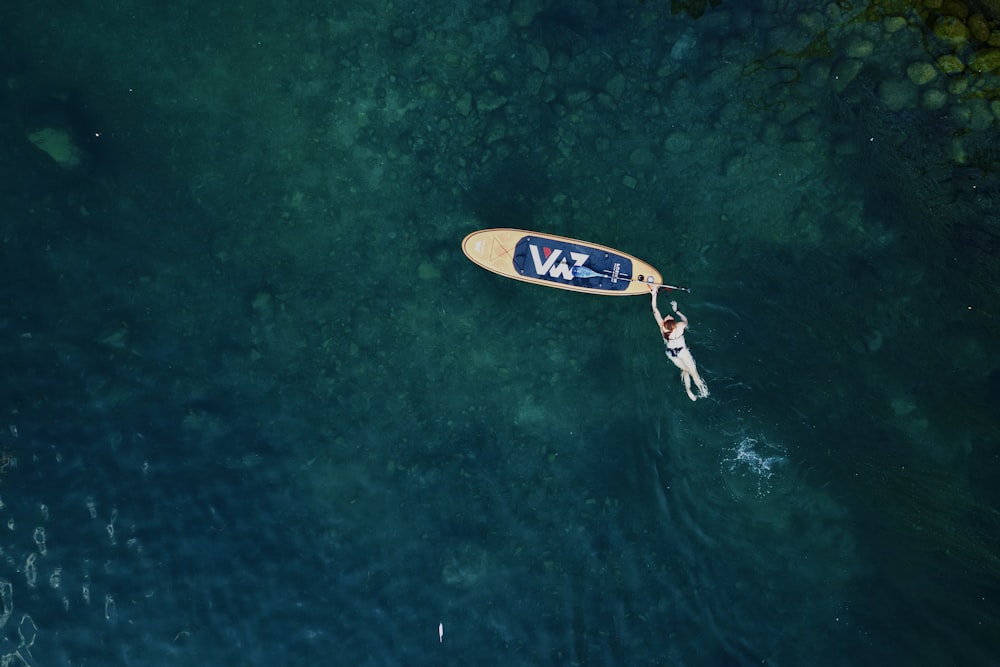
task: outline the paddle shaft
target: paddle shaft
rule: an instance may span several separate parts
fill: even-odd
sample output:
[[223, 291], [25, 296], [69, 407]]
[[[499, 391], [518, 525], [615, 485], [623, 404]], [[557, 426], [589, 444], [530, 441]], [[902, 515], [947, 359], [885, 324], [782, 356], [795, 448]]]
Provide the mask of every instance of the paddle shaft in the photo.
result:
[[657, 290], [664, 289], [671, 291], [684, 291], [691, 294], [691, 289], [687, 287], [676, 286], [664, 284], [657, 284]]
[[[625, 278], [619, 277], [618, 280], [640, 283], [651, 287], [656, 286], [657, 290], [664, 289], [668, 291], [684, 291], [691, 294], [691, 289], [687, 287], [670, 285], [662, 283], [650, 283], [644, 280], [629, 278]], [[601, 277], [610, 279], [611, 276], [601, 275]]]
[[[609, 279], [613, 277], [606, 274], [597, 272], [590, 268], [585, 266], [576, 266], [572, 268], [573, 276], [586, 279], [591, 278]], [[666, 289], [670, 291], [676, 290], [690, 292], [690, 288], [662, 284], [658, 284], [657, 290], [662, 289]], [[625, 278], [618, 276], [617, 280], [625, 280], [629, 282], [640, 282], [646, 285], [653, 285], [657, 283], [650, 283], [644, 280]]]

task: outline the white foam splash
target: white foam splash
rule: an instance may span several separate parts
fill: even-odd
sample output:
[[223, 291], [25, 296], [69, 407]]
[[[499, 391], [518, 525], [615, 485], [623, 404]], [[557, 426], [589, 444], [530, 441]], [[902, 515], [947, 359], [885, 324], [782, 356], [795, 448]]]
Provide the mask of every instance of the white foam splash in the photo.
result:
[[0, 612], [0, 628], [4, 627], [13, 611], [12, 584], [5, 579], [0, 578], [0, 600], [3, 608]]
[[770, 481], [777, 468], [788, 462], [781, 449], [760, 439], [748, 436], [742, 438], [732, 449], [733, 456], [723, 460], [723, 466], [729, 473], [749, 478], [755, 483], [757, 494], [762, 497], [770, 492]]
[[23, 568], [27, 585], [30, 589], [36, 587], [37, 571], [36, 561], [39, 554], [32, 552], [27, 557]]
[[33, 538], [36, 544], [39, 554], [44, 557], [47, 553], [46, 540], [46, 533], [44, 527], [36, 527], [33, 534]]

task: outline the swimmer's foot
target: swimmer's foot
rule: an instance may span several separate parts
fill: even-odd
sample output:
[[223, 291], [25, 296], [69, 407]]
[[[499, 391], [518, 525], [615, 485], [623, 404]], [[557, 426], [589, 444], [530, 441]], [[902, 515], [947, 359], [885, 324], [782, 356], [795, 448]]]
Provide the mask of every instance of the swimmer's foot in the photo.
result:
[[690, 389], [687, 389], [687, 394], [691, 401], [696, 401], [697, 397], [694, 395]]
[[701, 398], [705, 398], [709, 396], [709, 392], [707, 386], [704, 382], [697, 383], [698, 395]]

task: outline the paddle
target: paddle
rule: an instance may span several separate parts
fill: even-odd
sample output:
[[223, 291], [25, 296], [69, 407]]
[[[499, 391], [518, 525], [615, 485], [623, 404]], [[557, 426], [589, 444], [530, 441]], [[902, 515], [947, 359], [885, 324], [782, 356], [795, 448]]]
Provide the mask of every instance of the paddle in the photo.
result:
[[[585, 266], [574, 266], [571, 270], [574, 277], [587, 279], [588, 278], [599, 278], [610, 279], [611, 276], [597, 272]], [[685, 291], [690, 293], [690, 289], [686, 287], [682, 287], [663, 284], [659, 284], [656, 289], [661, 289]], [[645, 283], [645, 281], [640, 281], [633, 279], [626, 279], [630, 282], [641, 282]]]

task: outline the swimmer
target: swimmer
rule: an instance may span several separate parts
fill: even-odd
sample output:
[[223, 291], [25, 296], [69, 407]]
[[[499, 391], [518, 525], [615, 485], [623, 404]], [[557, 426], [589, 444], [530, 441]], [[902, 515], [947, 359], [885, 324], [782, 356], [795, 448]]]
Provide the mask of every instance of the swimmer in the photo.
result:
[[[652, 310], [659, 327], [666, 346], [666, 354], [670, 359], [681, 371], [681, 375], [687, 394], [692, 401], [709, 396], [709, 392], [705, 383], [700, 376], [694, 359], [684, 340], [684, 332], [688, 324], [687, 318], [678, 310], [676, 301], [671, 301], [672, 310], [677, 316], [676, 320], [671, 314], [664, 318], [657, 307], [657, 295], [660, 287], [656, 285], [649, 285], [652, 295]], [[691, 390], [692, 378], [698, 391], [697, 397]]]

